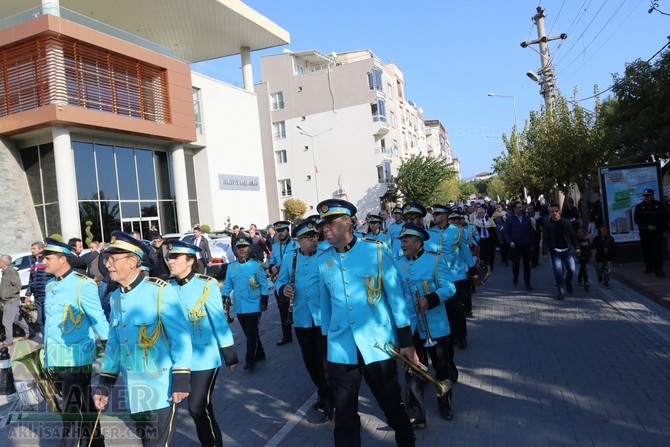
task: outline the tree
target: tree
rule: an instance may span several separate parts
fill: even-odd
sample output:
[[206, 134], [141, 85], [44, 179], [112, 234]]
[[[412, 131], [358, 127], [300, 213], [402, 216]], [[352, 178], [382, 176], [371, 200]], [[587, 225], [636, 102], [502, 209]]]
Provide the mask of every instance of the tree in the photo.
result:
[[305, 202], [299, 199], [291, 198], [284, 201], [284, 205], [286, 217], [289, 221], [294, 222], [302, 217], [307, 210], [307, 206]]
[[471, 198], [477, 195], [477, 190], [474, 182], [461, 181], [459, 184], [460, 195], [459, 200], [465, 202], [470, 202]]
[[627, 65], [623, 76], [615, 74], [612, 89], [616, 98], [603, 109], [607, 143], [613, 148], [611, 162], [617, 164], [633, 162], [655, 161], [670, 158], [670, 50], [665, 50], [654, 64], [639, 59]]
[[416, 155], [412, 155], [403, 161], [399, 167], [397, 176], [393, 179], [398, 191], [403, 197], [405, 202], [416, 202], [424, 204], [432, 204], [438, 199], [439, 195], [438, 190], [443, 181], [455, 176], [455, 172], [450, 166], [446, 165], [442, 159], [430, 156]]

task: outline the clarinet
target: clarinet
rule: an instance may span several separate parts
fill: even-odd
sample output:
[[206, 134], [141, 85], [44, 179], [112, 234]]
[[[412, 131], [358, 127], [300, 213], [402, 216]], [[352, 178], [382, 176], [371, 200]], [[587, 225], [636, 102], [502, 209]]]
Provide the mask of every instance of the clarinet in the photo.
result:
[[232, 306], [231, 300], [229, 296], [224, 296], [223, 299], [224, 312], [225, 314], [227, 323], [230, 324], [234, 322], [234, 318], [230, 316], [231, 304]]
[[286, 321], [286, 324], [293, 324], [293, 309], [295, 293], [295, 286], [296, 265], [297, 259], [297, 249], [293, 254], [292, 267], [289, 277], [289, 281], [288, 285], [290, 285], [294, 292], [293, 294], [289, 299], [289, 304], [288, 313]]

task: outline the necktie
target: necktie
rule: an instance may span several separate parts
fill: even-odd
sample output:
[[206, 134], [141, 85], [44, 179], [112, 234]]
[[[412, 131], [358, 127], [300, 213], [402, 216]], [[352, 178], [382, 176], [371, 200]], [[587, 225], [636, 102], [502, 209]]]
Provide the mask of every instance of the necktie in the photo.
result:
[[489, 237], [488, 230], [486, 227], [486, 219], [484, 218], [482, 218], [482, 224], [483, 224], [482, 228], [481, 237], [483, 238], [487, 238]]

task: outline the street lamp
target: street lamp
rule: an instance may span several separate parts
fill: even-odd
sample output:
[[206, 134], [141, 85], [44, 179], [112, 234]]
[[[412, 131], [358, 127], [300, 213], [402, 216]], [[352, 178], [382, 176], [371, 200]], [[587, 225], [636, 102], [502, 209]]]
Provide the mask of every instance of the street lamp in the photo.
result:
[[316, 201], [317, 205], [320, 201], [319, 199], [318, 176], [318, 171], [315, 157], [314, 138], [333, 130], [336, 126], [330, 128], [320, 132], [313, 135], [306, 131], [300, 126], [296, 124], [296, 128], [300, 131], [300, 134], [304, 135], [310, 138], [310, 148], [312, 152], [312, 156], [314, 173], [314, 177], [316, 196]]
[[499, 95], [495, 93], [489, 92], [488, 95], [489, 97], [493, 97], [508, 98], [512, 100], [514, 114], [516, 130], [518, 134], [519, 131], [516, 108], [515, 99], [513, 96], [505, 95]]

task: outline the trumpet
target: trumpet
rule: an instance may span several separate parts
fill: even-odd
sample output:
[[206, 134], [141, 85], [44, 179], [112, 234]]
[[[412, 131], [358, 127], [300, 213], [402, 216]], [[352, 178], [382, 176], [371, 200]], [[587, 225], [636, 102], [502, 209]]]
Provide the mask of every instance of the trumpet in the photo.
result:
[[408, 284], [413, 295], [413, 300], [414, 308], [418, 323], [426, 334], [426, 340], [423, 346], [427, 348], [437, 345], [436, 341], [432, 339], [426, 314], [422, 310], [420, 302], [420, 294], [418, 288], [415, 284], [411, 284], [407, 279]]
[[226, 318], [226, 320], [228, 324], [232, 324], [234, 322], [234, 318], [230, 316], [231, 304], [232, 306], [231, 300], [229, 296], [224, 296], [223, 299], [223, 303], [224, 311]]
[[44, 366], [41, 356], [45, 348], [41, 345], [36, 349], [20, 358], [13, 360], [22, 364], [32, 378], [41, 396], [46, 402], [51, 411], [58, 414], [62, 412], [59, 402], [63, 397], [55, 383], [55, 378], [53, 372]]
[[401, 354], [397, 345], [393, 341], [389, 341], [383, 346], [377, 342], [374, 346], [383, 351], [403, 366], [404, 369], [410, 374], [420, 378], [434, 385], [437, 391], [437, 396], [441, 397], [445, 395], [449, 392], [451, 385], [451, 381], [449, 380], [439, 381], [432, 377], [428, 371], [428, 369], [423, 363], [414, 364], [411, 362]]

